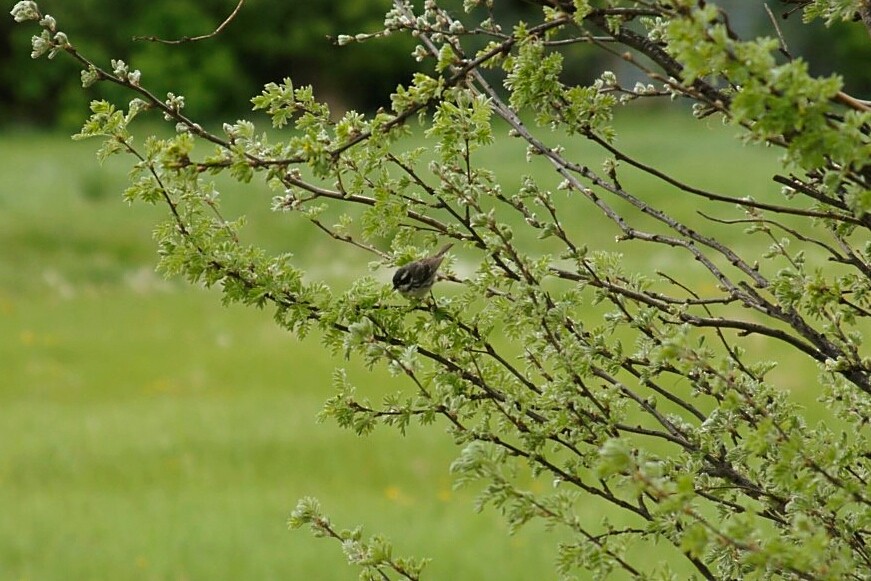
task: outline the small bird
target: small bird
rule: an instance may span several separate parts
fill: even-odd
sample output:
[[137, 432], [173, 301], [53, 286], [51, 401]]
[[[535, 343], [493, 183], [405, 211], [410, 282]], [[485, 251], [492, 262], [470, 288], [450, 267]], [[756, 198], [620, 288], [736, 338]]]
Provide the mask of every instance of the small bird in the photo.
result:
[[398, 269], [395, 273], [392, 280], [393, 288], [405, 297], [410, 298], [422, 299], [431, 289], [436, 279], [437, 272], [447, 252], [454, 244], [448, 243], [434, 255], [407, 264]]

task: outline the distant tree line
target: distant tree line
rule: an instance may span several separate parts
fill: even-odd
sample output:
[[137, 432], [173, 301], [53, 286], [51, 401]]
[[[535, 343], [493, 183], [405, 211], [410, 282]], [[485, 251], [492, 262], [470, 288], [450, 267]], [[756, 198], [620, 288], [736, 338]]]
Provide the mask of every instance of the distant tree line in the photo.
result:
[[[415, 60], [407, 58], [415, 45], [411, 37], [388, 43], [365, 43], [352, 51], [327, 38], [382, 30], [383, 15], [390, 3], [386, 0], [345, 0], [298, 2], [267, 0], [248, 1], [229, 27], [221, 32], [219, 41], [170, 45], [132, 38], [152, 36], [170, 40], [212, 32], [233, 9], [238, 0], [46, 0], [40, 4], [46, 12], [68, 23], [80, 47], [108, 67], [111, 59], [122, 59], [133, 67], [149, 72], [149, 87], [184, 92], [189, 109], [202, 119], [246, 115], [240, 108], [268, 82], [291, 76], [297, 84], [311, 84], [339, 110], [346, 108], [371, 111], [389, 104], [384, 97], [415, 70]], [[23, 76], [19, 73], [29, 60], [29, 30], [14, 28], [10, 17], [0, 20], [0, 123], [56, 124], [75, 127], [90, 99], [121, 97], [117, 89], [100, 86], [83, 93], [70, 69], [74, 63], [65, 62], [38, 75]], [[812, 71], [821, 74], [836, 70], [851, 70], [849, 90], [860, 95], [871, 95], [871, 70], [866, 65], [871, 55], [871, 46], [860, 27], [800, 26], [800, 13], [786, 20], [784, 30], [796, 53], [809, 60]], [[567, 81], [588, 82], [607, 68], [620, 68], [619, 60], [585, 45], [566, 51], [567, 66], [563, 74]], [[770, 34], [771, 26], [761, 4], [725, 0], [718, 4], [732, 8], [739, 26], [749, 33]], [[497, 4], [496, 17], [505, 22], [534, 17], [534, 5], [524, 0]], [[462, 11], [462, 0], [441, 3]], [[784, 5], [776, 3], [777, 17], [781, 19]]]
[[[388, 94], [400, 79], [407, 77], [415, 62], [407, 58], [414, 45], [413, 40], [360, 47], [356, 50], [344, 50], [326, 37], [382, 29], [386, 3], [382, 0], [350, 0], [331, 2], [287, 2], [283, 0], [262, 0], [247, 2], [234, 21], [220, 34], [220, 41], [169, 45], [132, 38], [150, 36], [171, 39], [206, 34], [214, 30], [236, 5], [236, 0], [133, 0], [125, 3], [112, 0], [45, 0], [44, 11], [69, 24], [79, 46], [108, 66], [110, 59], [122, 59], [141, 70], [150, 72], [149, 85], [164, 90], [183, 91], [189, 106], [202, 118], [245, 113], [237, 110], [267, 82], [288, 76], [318, 85], [322, 92], [332, 94], [337, 101], [367, 109], [381, 106], [374, 96]], [[84, 94], [70, 71], [71, 62], [48, 70], [46, 75], [22, 77], [17, 73], [29, 62], [29, 31], [13, 27], [12, 18], [3, 18], [0, 24], [0, 57], [8, 66], [0, 67], [0, 98], [5, 103], [0, 121], [20, 120], [49, 123], [79, 120], [90, 99], [114, 97], [110, 90], [95, 89], [94, 94]]]

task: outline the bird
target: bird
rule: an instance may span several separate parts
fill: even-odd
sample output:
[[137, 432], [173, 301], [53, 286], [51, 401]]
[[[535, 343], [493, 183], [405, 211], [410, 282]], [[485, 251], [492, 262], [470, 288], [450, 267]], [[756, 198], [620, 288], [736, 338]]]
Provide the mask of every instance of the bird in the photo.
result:
[[397, 270], [392, 279], [393, 288], [406, 298], [422, 299], [431, 289], [436, 280], [437, 272], [448, 250], [452, 247], [454, 243], [448, 243], [433, 255], [404, 265]]

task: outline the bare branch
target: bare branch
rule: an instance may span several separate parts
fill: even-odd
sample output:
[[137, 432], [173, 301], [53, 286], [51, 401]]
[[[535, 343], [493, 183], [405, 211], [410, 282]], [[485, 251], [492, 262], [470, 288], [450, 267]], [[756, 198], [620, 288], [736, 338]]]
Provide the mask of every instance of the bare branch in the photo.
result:
[[133, 41], [148, 41], [171, 45], [181, 44], [189, 42], [195, 42], [209, 39], [215, 37], [223, 31], [238, 14], [246, 0], [239, 0], [236, 6], [230, 14], [213, 32], [203, 35], [191, 37], [185, 35], [179, 39], [171, 40], [164, 39], [154, 36], [134, 36]]

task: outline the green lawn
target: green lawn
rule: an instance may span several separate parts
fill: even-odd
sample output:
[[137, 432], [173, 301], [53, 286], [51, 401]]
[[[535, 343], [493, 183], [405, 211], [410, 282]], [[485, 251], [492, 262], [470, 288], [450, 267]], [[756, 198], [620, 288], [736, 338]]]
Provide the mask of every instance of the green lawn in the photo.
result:
[[[19, 133], [0, 134], [0, 243], [4, 249], [0, 263], [0, 503], [0, 580], [221, 580], [354, 579], [358, 572], [346, 565], [338, 545], [285, 529], [286, 516], [301, 496], [316, 495], [339, 526], [363, 524], [368, 532], [382, 532], [395, 539], [398, 553], [433, 557], [428, 579], [508, 579], [551, 578], [554, 539], [534, 525], [509, 538], [502, 520], [491, 511], [472, 513], [472, 491], [454, 491], [447, 469], [456, 452], [440, 429], [412, 429], [406, 437], [381, 429], [365, 440], [314, 419], [329, 394], [332, 367], [348, 364], [361, 391], [375, 393], [402, 386], [382, 372], [370, 373], [322, 352], [316, 339], [299, 342], [273, 326], [269, 312], [220, 307], [219, 295], [156, 276], [150, 231], [161, 209], [125, 205], [119, 198], [125, 183], [126, 160], [113, 160], [101, 168], [92, 155], [97, 143], [73, 143], [64, 135]], [[624, 120], [622, 141], [646, 163], [663, 164], [694, 184], [761, 196], [778, 189], [765, 179], [777, 153], [738, 146], [716, 123], [650, 116]], [[341, 281], [364, 273], [367, 259], [319, 238], [311, 227], [267, 210], [272, 193], [258, 185], [244, 189], [223, 182], [229, 213], [253, 212], [249, 236], [277, 250], [293, 250], [314, 272]], [[486, 163], [506, 176], [506, 188], [519, 182], [520, 172], [547, 172], [539, 160], [528, 170], [517, 170], [506, 152], [519, 144], [503, 138], [493, 150], [482, 153]], [[588, 236], [591, 247], [612, 246], [615, 230], [584, 206], [569, 227]], [[696, 210], [698, 202], [664, 190], [669, 206], [685, 217]], [[574, 156], [598, 168], [594, 150], [580, 145]], [[656, 197], [662, 186], [649, 181], [640, 183]], [[674, 259], [646, 253], [644, 261]], [[603, 516], [593, 507], [586, 514], [597, 521]]]

